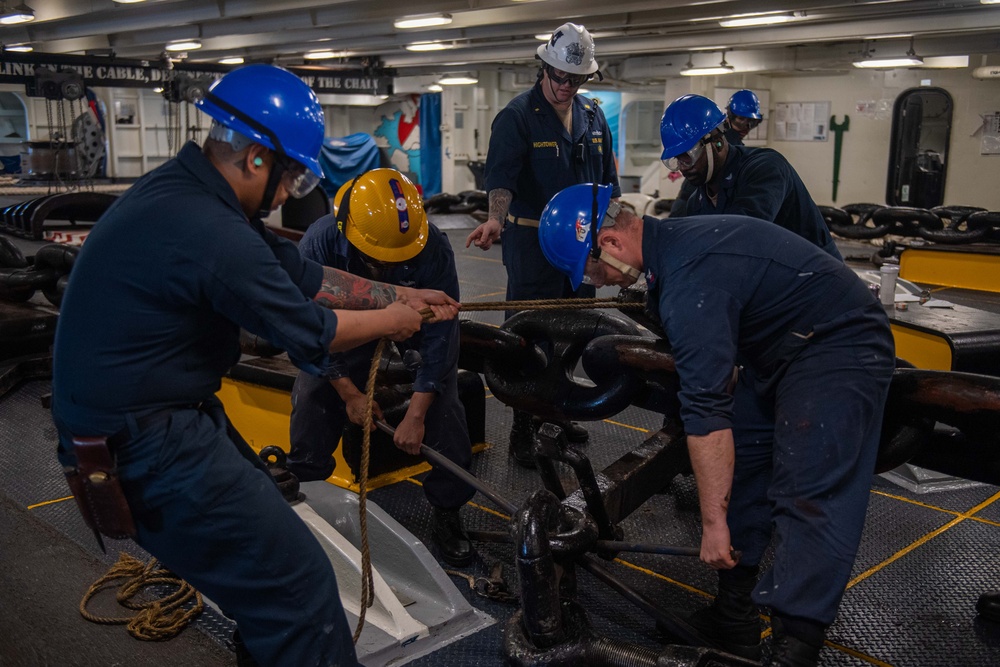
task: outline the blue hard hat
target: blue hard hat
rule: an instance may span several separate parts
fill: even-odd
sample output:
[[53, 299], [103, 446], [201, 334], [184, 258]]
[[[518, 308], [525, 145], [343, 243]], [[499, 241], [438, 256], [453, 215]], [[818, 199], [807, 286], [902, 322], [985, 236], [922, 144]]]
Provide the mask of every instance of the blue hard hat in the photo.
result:
[[[574, 290], [578, 288], [583, 279], [584, 270], [594, 237], [601, 227], [612, 196], [612, 186], [587, 183], [567, 187], [553, 196], [543, 211], [540, 220], [538, 236], [542, 251], [548, 262], [568, 277]], [[591, 230], [591, 225], [596, 217], [596, 229]]]
[[700, 95], [688, 94], [678, 98], [667, 107], [662, 117], [660, 127], [661, 140], [663, 147], [662, 159], [666, 160], [683, 153], [694, 147], [699, 140], [720, 125], [725, 118], [725, 113], [711, 100]]
[[297, 161], [319, 178], [324, 176], [318, 160], [325, 133], [324, 115], [316, 94], [300, 79], [289, 71], [272, 65], [254, 64], [232, 70], [212, 84], [203, 98], [195, 102], [197, 107], [224, 126], [247, 137], [251, 140]]
[[744, 89], [738, 91], [732, 95], [729, 101], [728, 108], [732, 115], [760, 120], [761, 118], [759, 98], [751, 91]]

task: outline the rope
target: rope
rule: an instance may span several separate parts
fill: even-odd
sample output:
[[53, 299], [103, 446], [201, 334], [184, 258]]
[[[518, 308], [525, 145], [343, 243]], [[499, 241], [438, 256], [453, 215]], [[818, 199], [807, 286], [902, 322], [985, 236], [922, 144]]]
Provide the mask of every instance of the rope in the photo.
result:
[[571, 299], [550, 299], [462, 303], [461, 310], [465, 312], [507, 310], [544, 310], [594, 308], [643, 308], [645, 304], [636, 302], [621, 302], [614, 298], [573, 298]]
[[366, 386], [366, 405], [359, 475], [359, 517], [362, 563], [361, 578], [362, 590], [361, 594], [359, 619], [353, 638], [354, 644], [358, 642], [363, 628], [367, 609], [374, 603], [374, 589], [367, 526], [367, 511], [366, 507], [368, 475], [370, 456], [370, 441], [373, 424], [373, 413], [375, 380], [379, 364], [388, 339], [382, 338], [379, 342], [373, 355]]
[[[160, 566], [154, 557], [145, 564], [126, 553], [121, 552], [117, 563], [113, 566], [89, 588], [80, 603], [79, 611], [86, 620], [100, 624], [126, 624], [129, 634], [138, 639], [146, 641], [162, 641], [174, 637], [195, 617], [203, 611], [204, 607], [201, 595], [189, 584]], [[119, 617], [108, 617], [98, 616], [88, 611], [87, 605], [100, 591], [113, 587], [118, 580], [124, 580], [116, 594], [116, 599], [121, 606], [139, 612], [133, 616]], [[161, 598], [145, 602], [136, 602], [131, 599], [145, 588], [157, 585], [177, 586], [175, 591]], [[193, 598], [195, 602], [191, 608], [184, 610], [180, 608]]]

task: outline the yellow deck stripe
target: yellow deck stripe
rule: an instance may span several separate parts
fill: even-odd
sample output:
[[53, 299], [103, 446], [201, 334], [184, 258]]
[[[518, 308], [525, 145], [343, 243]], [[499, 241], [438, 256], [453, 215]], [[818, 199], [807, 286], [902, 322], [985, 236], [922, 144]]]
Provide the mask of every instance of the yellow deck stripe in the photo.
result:
[[650, 432], [649, 429], [644, 428], [627, 424], [609, 419], [605, 419], [604, 422], [614, 425], [646, 433]]
[[58, 503], [67, 501], [73, 498], [72, 494], [71, 496], [61, 497], [63, 498], [54, 499], [37, 503], [27, 506], [27, 509], [30, 510], [44, 506]]

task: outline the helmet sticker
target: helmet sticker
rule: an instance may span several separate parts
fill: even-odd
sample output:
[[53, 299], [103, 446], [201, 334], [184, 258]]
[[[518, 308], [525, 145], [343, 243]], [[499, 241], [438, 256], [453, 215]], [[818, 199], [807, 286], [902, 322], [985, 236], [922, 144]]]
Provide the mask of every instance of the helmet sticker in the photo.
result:
[[585, 242], [590, 233], [590, 223], [586, 218], [578, 217], [575, 224], [576, 241], [581, 243]]
[[400, 233], [406, 233], [409, 229], [408, 205], [400, 184], [398, 180], [394, 179], [390, 179], [389, 184], [395, 199], [395, 205], [399, 221], [399, 227]]
[[553, 34], [550, 40], [550, 46], [554, 47], [556, 43], [564, 34], [562, 30], [558, 30], [557, 32]]
[[582, 65], [584, 54], [584, 48], [577, 42], [573, 42], [566, 46], [566, 50], [565, 59], [568, 64], [575, 65]]

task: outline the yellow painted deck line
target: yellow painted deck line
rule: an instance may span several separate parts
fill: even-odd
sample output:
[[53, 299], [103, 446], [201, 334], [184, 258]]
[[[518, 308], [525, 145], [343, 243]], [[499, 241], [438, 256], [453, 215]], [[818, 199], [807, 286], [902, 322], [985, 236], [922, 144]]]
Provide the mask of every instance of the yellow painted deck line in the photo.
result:
[[667, 582], [687, 591], [704, 597], [708, 599], [714, 599], [714, 596], [694, 587], [670, 578], [656, 572], [616, 557], [613, 561], [629, 568], [639, 572]]
[[649, 429], [644, 428], [627, 424], [610, 419], [605, 419], [601, 421], [603, 421], [610, 424], [646, 433], [650, 432]]
[[69, 500], [74, 497], [71, 495], [64, 497], [45, 501], [37, 503], [30, 505], [28, 505], [26, 509], [30, 510], [48, 505], [64, 502]]
[[[848, 583], [846, 587], [848, 589], [861, 582], [908, 554], [937, 536], [968, 519], [982, 509], [991, 504], [1000, 497], [1000, 491], [993, 496], [963, 513], [957, 513], [955, 518], [937, 529], [928, 533], [902, 549], [881, 563], [860, 574]], [[931, 506], [920, 503], [912, 503], [930, 508]], [[953, 512], [940, 510], [946, 513], [953, 514]], [[889, 497], [894, 497], [888, 494], [883, 494]]]
[[501, 263], [502, 265], [502, 260], [479, 256], [472, 254], [463, 254], [463, 257], [466, 258], [473, 259], [479, 261], [485, 261], [495, 263]]
[[892, 663], [888, 663], [848, 647], [825, 640], [824, 644], [829, 647], [840, 651], [844, 653], [878, 667], [894, 667]]

